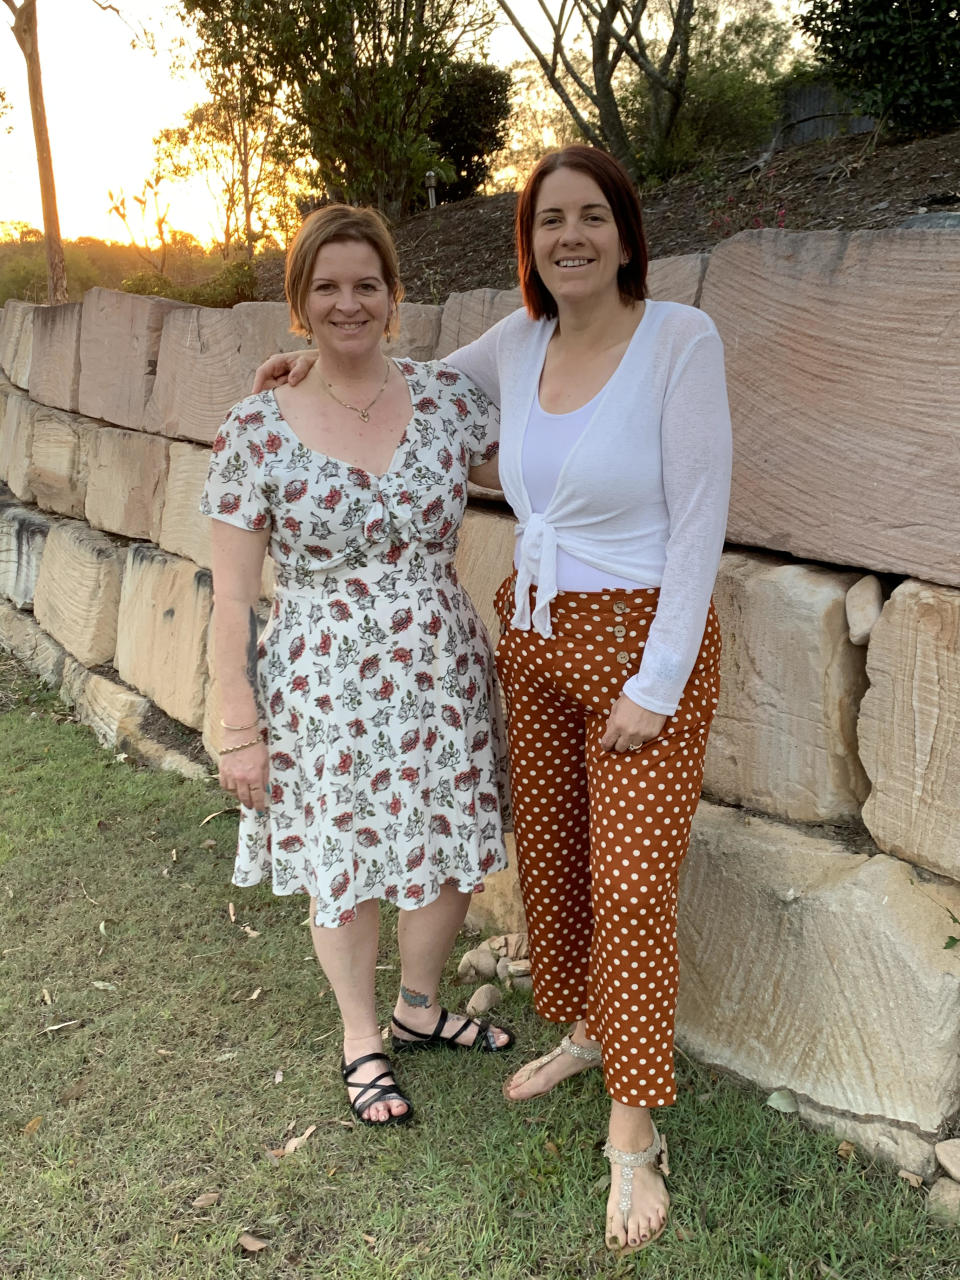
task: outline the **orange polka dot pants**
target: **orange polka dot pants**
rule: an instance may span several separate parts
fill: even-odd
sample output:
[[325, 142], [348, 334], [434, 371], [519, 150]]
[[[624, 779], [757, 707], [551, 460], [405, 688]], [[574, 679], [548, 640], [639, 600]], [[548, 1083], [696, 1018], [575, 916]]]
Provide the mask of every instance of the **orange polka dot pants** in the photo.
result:
[[607, 753], [600, 744], [609, 714], [628, 676], [638, 670], [659, 594], [657, 589], [560, 593], [551, 604], [553, 638], [512, 628], [513, 576], [500, 586], [495, 601], [502, 628], [496, 656], [507, 709], [518, 872], [528, 927], [535, 1007], [550, 1022], [585, 1021], [588, 1035], [601, 1043], [606, 1091], [615, 1099], [630, 1106], [663, 1106], [675, 1101], [673, 1046], [677, 988], [676, 913], [678, 871], [688, 847], [691, 821], [700, 796], [706, 740], [717, 702], [720, 637], [717, 616], [711, 604], [700, 652], [678, 707], [659, 736], [631, 753]]

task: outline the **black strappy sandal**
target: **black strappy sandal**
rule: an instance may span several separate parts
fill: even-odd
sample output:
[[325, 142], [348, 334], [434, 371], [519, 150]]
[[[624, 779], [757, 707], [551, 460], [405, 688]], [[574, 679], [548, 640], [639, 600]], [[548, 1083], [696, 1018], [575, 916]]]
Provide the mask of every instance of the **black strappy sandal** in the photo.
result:
[[[355, 1116], [361, 1123], [377, 1128], [406, 1123], [413, 1118], [413, 1109], [409, 1099], [402, 1094], [397, 1086], [389, 1058], [384, 1053], [372, 1053], [360, 1057], [347, 1064], [345, 1058], [341, 1057], [341, 1073], [344, 1083], [349, 1088], [358, 1088], [362, 1091], [352, 1101], [348, 1092], [348, 1102]], [[381, 1121], [367, 1119], [362, 1113], [378, 1102], [396, 1100], [406, 1103], [407, 1111], [399, 1115], [391, 1114], [388, 1119]], [[349, 1077], [358, 1067], [375, 1060], [385, 1062], [387, 1069], [368, 1082], [352, 1081]], [[393, 1079], [391, 1084], [379, 1083], [388, 1078]], [[365, 1096], [372, 1093], [372, 1097]]]
[[[458, 1030], [446, 1036], [442, 1034], [449, 1016], [447, 1009], [441, 1009], [438, 1020], [432, 1032], [426, 1033], [409, 1028], [394, 1016], [390, 1025], [405, 1033], [410, 1039], [398, 1038], [391, 1030], [391, 1044], [394, 1052], [407, 1052], [442, 1048], [473, 1051], [484, 1053], [497, 1053], [509, 1049], [514, 1043], [514, 1034], [505, 1028], [497, 1028], [509, 1037], [504, 1045], [496, 1044], [490, 1022], [467, 1018]], [[471, 1027], [476, 1027], [477, 1031], [474, 1040], [468, 1044], [459, 1038]]]

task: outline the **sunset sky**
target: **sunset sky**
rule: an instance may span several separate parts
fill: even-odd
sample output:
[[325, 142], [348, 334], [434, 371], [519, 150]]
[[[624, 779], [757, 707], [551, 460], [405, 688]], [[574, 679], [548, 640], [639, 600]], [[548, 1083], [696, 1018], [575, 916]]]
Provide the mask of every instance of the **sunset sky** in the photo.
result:
[[[66, 239], [84, 235], [124, 241], [128, 238], [119, 219], [109, 214], [108, 191], [138, 193], [150, 171], [153, 138], [162, 128], [178, 124], [186, 111], [203, 98], [203, 86], [192, 72], [172, 76], [170, 67], [181, 25], [157, 0], [115, 0], [134, 25], [145, 22], [156, 35], [157, 56], [142, 48], [131, 49], [131, 30], [114, 14], [102, 11], [89, 0], [38, 0], [39, 45], [62, 232]], [[23, 221], [40, 228], [42, 221], [24, 60], [10, 30], [0, 32], [0, 80], [12, 109], [0, 123], [0, 223]], [[187, 192], [170, 187], [170, 225], [208, 241], [215, 232], [210, 201], [201, 179]], [[497, 32], [490, 42], [490, 58], [502, 65], [527, 56], [526, 46], [508, 25]], [[534, 18], [538, 0], [516, 0], [515, 12]], [[9, 10], [0, 5], [0, 15], [9, 19]]]
[[[203, 86], [194, 74], [170, 75], [171, 56], [182, 26], [155, 0], [115, 0], [134, 25], [146, 23], [156, 36], [157, 56], [142, 48], [131, 49], [131, 30], [114, 14], [102, 11], [89, 0], [38, 0], [38, 38], [62, 232], [66, 239], [84, 235], [124, 241], [128, 238], [120, 221], [109, 213], [108, 191], [139, 193], [150, 170], [153, 137], [164, 127], [175, 125], [203, 95]], [[0, 124], [0, 223], [22, 221], [41, 228], [42, 217], [24, 59], [10, 31], [0, 32], [0, 81], [13, 108]], [[207, 241], [215, 234], [212, 211], [202, 179], [189, 191], [170, 186], [171, 225]], [[491, 59], [504, 64], [524, 55], [525, 46], [509, 28], [495, 34], [490, 47]], [[537, 0], [518, 0], [517, 12], [534, 8]], [[8, 10], [0, 5], [0, 17], [9, 18]]]

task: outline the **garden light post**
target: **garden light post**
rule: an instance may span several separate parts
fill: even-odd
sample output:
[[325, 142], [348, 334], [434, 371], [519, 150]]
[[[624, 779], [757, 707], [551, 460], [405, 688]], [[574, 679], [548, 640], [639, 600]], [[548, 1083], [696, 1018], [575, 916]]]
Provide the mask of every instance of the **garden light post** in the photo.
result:
[[428, 198], [428, 205], [431, 210], [436, 207], [436, 196], [437, 174], [432, 170], [428, 170], [425, 175], [425, 182]]

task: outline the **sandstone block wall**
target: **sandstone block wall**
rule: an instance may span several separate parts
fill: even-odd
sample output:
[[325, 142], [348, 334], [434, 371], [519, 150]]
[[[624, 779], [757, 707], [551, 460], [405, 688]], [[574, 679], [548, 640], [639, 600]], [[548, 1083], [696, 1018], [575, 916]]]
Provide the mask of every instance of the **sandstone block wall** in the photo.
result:
[[144, 544], [134, 544], [128, 551], [119, 606], [116, 666], [122, 680], [140, 690], [169, 715], [196, 730], [202, 727], [206, 685], [206, 639], [212, 600], [212, 583], [209, 572], [192, 563]]
[[79, 411], [89, 417], [102, 419], [120, 426], [139, 429], [143, 426], [144, 411], [151, 394], [156, 376], [162, 327], [168, 313], [186, 305], [173, 300], [138, 296], [94, 287], [85, 295], [82, 307], [80, 346]]
[[46, 540], [52, 523], [43, 512], [22, 506], [14, 499], [0, 498], [0, 598], [6, 598], [19, 609], [32, 608], [37, 577]]
[[960, 882], [960, 591], [908, 579], [893, 592], [871, 634], [867, 664], [870, 687], [861, 706], [859, 725], [860, 752], [872, 786], [863, 814], [865, 824], [881, 849]]
[[944, 285], [960, 273], [960, 238], [948, 231], [916, 230], [793, 233], [766, 231], [746, 232], [720, 243], [711, 255], [700, 304], [716, 321], [725, 345], [735, 440], [734, 478], [728, 536], [734, 542], [782, 550], [797, 556], [912, 576], [949, 585], [960, 585], [960, 420], [955, 409], [960, 400], [960, 294]]
[[0, 367], [14, 385], [24, 390], [28, 390], [31, 364], [34, 312], [38, 309], [35, 304], [10, 299], [0, 311]]
[[123, 549], [105, 535], [78, 521], [63, 521], [56, 524], [47, 536], [34, 594], [34, 614], [40, 626], [79, 661], [90, 667], [113, 662], [117, 639], [117, 625], [124, 557]]
[[917, 883], [909, 865], [878, 853], [872, 857], [789, 826], [701, 802], [682, 881], [680, 912], [681, 979], [678, 1024], [681, 1040], [698, 1058], [733, 1069], [769, 1089], [785, 1087], [842, 1117], [882, 1118], [890, 1135], [922, 1132], [930, 1141], [944, 1118], [960, 1108], [960, 1062], [956, 1046], [960, 1018], [960, 954], [943, 948], [951, 928], [948, 910], [960, 916], [960, 884], [944, 882], [928, 887]]
[[44, 509], [66, 516], [80, 518], [84, 517], [91, 448], [99, 428], [94, 421], [39, 404], [34, 412], [29, 465], [27, 469], [27, 482], [37, 504]]
[[22, 392], [8, 383], [6, 388], [0, 388], [0, 408], [2, 412], [0, 423], [0, 479], [22, 502], [33, 502], [34, 496], [29, 477], [34, 421], [38, 406]]
[[850, 642], [845, 606], [846, 593], [859, 576], [755, 554], [725, 553], [714, 592], [723, 641], [720, 701], [709, 739], [704, 785], [707, 794], [781, 817], [810, 822], [857, 818], [868, 787], [856, 746], [857, 711], [866, 685], [865, 651]]
[[[922, 1173], [933, 1170], [933, 1132], [960, 1112], [959, 951], [943, 949], [960, 909], [960, 525], [960, 450], [957, 264], [960, 241], [931, 232], [761, 233], [736, 236], [710, 254], [651, 262], [650, 295], [705, 307], [724, 337], [735, 440], [734, 497], [716, 597], [724, 634], [722, 691], [682, 894], [680, 1034], [690, 1051], [767, 1086], [793, 1089], [802, 1116]], [[214, 697], [209, 667], [210, 531], [196, 510], [211, 438], [226, 409], [247, 392], [255, 365], [273, 350], [296, 346], [283, 304], [244, 304], [227, 313], [93, 290], [78, 310], [9, 304], [0, 313], [0, 504], [0, 642], [58, 686], [104, 742], [169, 766], [169, 752], [145, 736], [156, 707], [213, 739]], [[443, 307], [402, 307], [400, 337], [384, 350], [418, 358], [448, 354], [520, 305], [518, 290], [453, 294]], [[513, 525], [501, 499], [472, 489], [456, 565], [494, 641], [499, 631], [491, 598], [512, 563]], [[471, 907], [471, 921], [488, 928], [517, 929], [523, 916], [515, 871], [496, 875]]]
[[54, 306], [37, 306], [33, 312], [32, 347], [29, 374], [29, 392], [32, 399], [42, 404], [70, 411], [77, 411], [79, 400], [81, 302]]
[[165, 497], [169, 447], [166, 441], [142, 433], [103, 427], [91, 438], [84, 514], [88, 522], [97, 528], [131, 537], [158, 540]]

